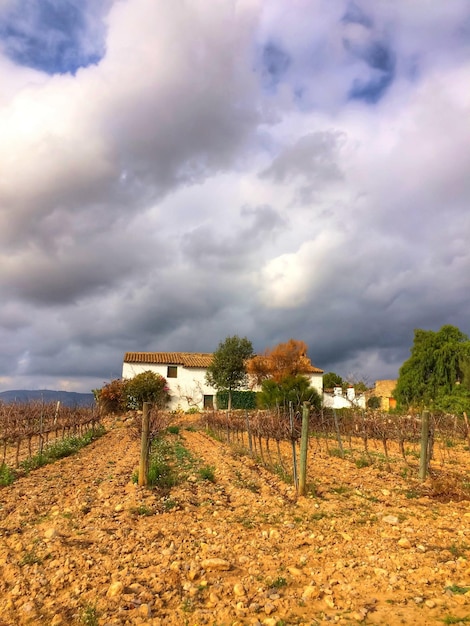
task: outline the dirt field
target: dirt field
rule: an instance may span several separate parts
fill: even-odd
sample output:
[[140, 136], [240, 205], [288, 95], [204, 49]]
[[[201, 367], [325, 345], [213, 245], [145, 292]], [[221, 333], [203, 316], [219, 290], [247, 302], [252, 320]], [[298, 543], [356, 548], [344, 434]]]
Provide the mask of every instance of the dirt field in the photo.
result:
[[[54, 626], [71, 624], [104, 625], [146, 624], [158, 626], [310, 625], [330, 622], [340, 624], [420, 625], [470, 622], [470, 502], [452, 502], [442, 493], [440, 499], [427, 496], [408, 479], [376, 467], [361, 467], [311, 447], [309, 458], [309, 480], [314, 486], [308, 497], [297, 499], [293, 488], [236, 449], [211, 438], [194, 423], [182, 422], [179, 434], [172, 434], [198, 462], [189, 467], [187, 479], [167, 493], [137, 487], [130, 478], [138, 465], [139, 444], [123, 422], [116, 421], [106, 435], [74, 456], [37, 470], [0, 490], [0, 625], [35, 624]], [[214, 466], [214, 482], [203, 478], [197, 467]], [[468, 467], [454, 467], [468, 473], [470, 462], [462, 450], [461, 459]], [[289, 458], [288, 444], [282, 449]]]

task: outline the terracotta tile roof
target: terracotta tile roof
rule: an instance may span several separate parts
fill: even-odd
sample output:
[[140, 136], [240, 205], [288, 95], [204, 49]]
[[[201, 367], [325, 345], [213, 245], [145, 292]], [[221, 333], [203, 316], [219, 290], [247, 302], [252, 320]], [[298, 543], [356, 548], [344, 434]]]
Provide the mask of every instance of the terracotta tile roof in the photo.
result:
[[172, 365], [182, 365], [186, 367], [208, 367], [212, 361], [213, 355], [209, 353], [167, 352], [127, 352], [124, 357], [124, 362], [129, 363], [155, 364]]

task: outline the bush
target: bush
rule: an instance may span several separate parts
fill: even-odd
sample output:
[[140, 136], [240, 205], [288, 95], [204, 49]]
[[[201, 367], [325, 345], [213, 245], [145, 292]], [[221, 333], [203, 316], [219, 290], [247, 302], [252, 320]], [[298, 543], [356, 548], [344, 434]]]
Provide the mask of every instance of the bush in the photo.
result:
[[372, 396], [367, 402], [367, 407], [371, 409], [379, 409], [381, 406], [381, 400], [380, 398], [376, 396]]
[[258, 400], [261, 408], [270, 408], [281, 407], [288, 408], [291, 401], [295, 410], [299, 410], [304, 402], [310, 402], [313, 408], [318, 409], [321, 407], [321, 398], [318, 392], [310, 385], [310, 381], [306, 376], [300, 375], [288, 375], [278, 382], [273, 379], [267, 379], [262, 382], [262, 390], [258, 395]]
[[167, 382], [164, 377], [149, 370], [148, 370], [125, 382], [126, 384], [125, 390], [127, 397], [127, 406], [131, 409], [142, 409], [144, 402], [150, 402], [155, 406], [159, 408], [164, 408], [170, 399]]
[[116, 379], [102, 386], [104, 388], [92, 390], [101, 411], [106, 414], [115, 413], [121, 413], [126, 410], [127, 400], [126, 388], [128, 380]]

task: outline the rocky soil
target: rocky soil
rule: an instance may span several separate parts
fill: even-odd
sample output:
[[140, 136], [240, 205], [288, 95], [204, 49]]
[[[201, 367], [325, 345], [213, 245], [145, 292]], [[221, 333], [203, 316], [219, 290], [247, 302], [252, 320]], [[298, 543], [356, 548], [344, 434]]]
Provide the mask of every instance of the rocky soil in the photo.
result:
[[[357, 468], [353, 463], [310, 450], [309, 479], [316, 485], [308, 497], [296, 498], [294, 488], [234, 448], [210, 438], [196, 423], [175, 435], [199, 463], [188, 469], [187, 479], [167, 492], [137, 487], [130, 479], [138, 464], [139, 442], [124, 422], [114, 422], [106, 435], [72, 457], [42, 468], [0, 490], [0, 625], [38, 624], [52, 626], [73, 624], [178, 626], [311, 625], [324, 623], [381, 625], [463, 623], [470, 620], [470, 503], [422, 497], [404, 478], [373, 467]], [[202, 465], [215, 467], [214, 482], [203, 478], [196, 469]]]

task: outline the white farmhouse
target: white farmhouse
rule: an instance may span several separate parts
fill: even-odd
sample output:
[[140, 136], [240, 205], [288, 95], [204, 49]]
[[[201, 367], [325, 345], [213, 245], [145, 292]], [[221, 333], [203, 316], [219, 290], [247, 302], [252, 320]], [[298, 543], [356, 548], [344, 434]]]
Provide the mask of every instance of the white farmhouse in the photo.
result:
[[160, 352], [127, 352], [124, 358], [122, 378], [129, 379], [139, 374], [149, 370], [166, 378], [171, 398], [169, 405], [169, 410], [174, 410], [180, 407], [183, 411], [192, 407], [203, 408], [213, 408], [216, 390], [206, 383], [205, 376], [208, 367], [212, 361], [212, 353]]
[[[165, 352], [127, 352], [124, 357], [122, 379], [129, 379], [139, 374], [149, 370], [166, 378], [171, 398], [169, 405], [170, 411], [179, 408], [185, 411], [193, 407], [201, 409], [214, 408], [217, 390], [207, 384], [205, 377], [207, 368], [212, 363], [213, 353]], [[306, 364], [311, 385], [322, 397], [323, 387], [323, 370], [313, 366], [308, 358], [304, 357]], [[259, 388], [252, 384], [246, 387], [258, 392]]]
[[354, 387], [349, 387], [344, 395], [341, 387], [334, 387], [333, 392], [325, 391], [323, 393], [323, 406], [327, 408], [341, 409], [344, 408], [366, 408], [366, 399], [365, 394], [356, 395]]

